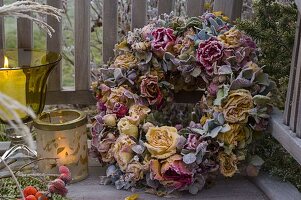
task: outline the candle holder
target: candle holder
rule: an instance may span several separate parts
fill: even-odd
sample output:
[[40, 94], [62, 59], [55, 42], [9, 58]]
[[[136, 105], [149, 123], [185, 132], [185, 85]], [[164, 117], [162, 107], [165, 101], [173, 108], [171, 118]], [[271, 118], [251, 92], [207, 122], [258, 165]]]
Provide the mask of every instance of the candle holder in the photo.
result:
[[[50, 73], [59, 62], [62, 56], [58, 53], [48, 51], [31, 49], [4, 49], [0, 51], [0, 91], [10, 97], [16, 100], [23, 105], [30, 107], [36, 115], [40, 114], [43, 110], [45, 103], [46, 96], [47, 82]], [[2, 155], [1, 159], [4, 160], [20, 152], [27, 155], [31, 155], [32, 157], [36, 157], [36, 151], [25, 145], [24, 138], [26, 135], [11, 131], [9, 127], [6, 132], [11, 141], [11, 147]], [[28, 114], [22, 111], [18, 111], [18, 114], [25, 124], [32, 120]], [[7, 123], [7, 120], [11, 120], [14, 118], [4, 108], [0, 108], [7, 116], [7, 119], [0, 118], [0, 122]]]
[[38, 165], [41, 172], [46, 173], [58, 173], [58, 166], [65, 165], [70, 169], [72, 176], [72, 182], [83, 180], [88, 176], [88, 159], [87, 132], [86, 130], [87, 118], [85, 113], [75, 110], [60, 109], [62, 110], [57, 110], [43, 113], [36, 119], [35, 119], [33, 124], [37, 133], [37, 146], [38, 158], [57, 158], [56, 160], [48, 159], [41, 160]]

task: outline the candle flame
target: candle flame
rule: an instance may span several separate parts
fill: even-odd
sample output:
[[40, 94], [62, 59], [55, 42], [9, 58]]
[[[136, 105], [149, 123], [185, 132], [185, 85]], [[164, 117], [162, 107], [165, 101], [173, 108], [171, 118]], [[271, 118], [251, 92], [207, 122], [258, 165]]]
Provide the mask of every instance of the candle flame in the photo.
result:
[[9, 68], [8, 59], [5, 55], [4, 58], [4, 68]]

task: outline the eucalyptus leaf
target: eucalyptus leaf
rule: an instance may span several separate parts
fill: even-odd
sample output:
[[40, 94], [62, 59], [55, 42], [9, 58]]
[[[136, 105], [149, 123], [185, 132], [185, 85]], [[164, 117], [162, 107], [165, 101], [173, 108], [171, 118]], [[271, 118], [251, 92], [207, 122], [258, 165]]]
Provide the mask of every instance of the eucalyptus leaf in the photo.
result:
[[133, 147], [132, 145], [132, 150], [136, 153], [140, 155], [143, 154], [144, 150], [145, 152], [145, 147], [141, 145], [134, 145]]
[[213, 138], [217, 137], [218, 133], [222, 130], [223, 127], [221, 126], [219, 126], [215, 128], [210, 131], [207, 135], [208, 136], [212, 137]]
[[196, 77], [198, 77], [201, 73], [202, 72], [201, 68], [197, 67], [196, 66], [192, 72], [191, 71], [191, 76]]
[[187, 164], [191, 164], [195, 162], [196, 160], [196, 155], [193, 153], [189, 153], [183, 156], [183, 162]]
[[195, 128], [191, 128], [191, 131], [198, 134], [203, 135], [207, 132], [206, 131], [201, 129]]

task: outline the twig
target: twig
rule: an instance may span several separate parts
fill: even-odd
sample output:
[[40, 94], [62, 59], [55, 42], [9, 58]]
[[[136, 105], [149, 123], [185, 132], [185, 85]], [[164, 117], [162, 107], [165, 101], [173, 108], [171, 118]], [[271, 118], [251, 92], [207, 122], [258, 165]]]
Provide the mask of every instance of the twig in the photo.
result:
[[17, 173], [21, 171], [21, 170], [27, 166], [28, 166], [34, 163], [38, 162], [42, 160], [51, 159], [52, 160], [56, 160], [59, 158], [41, 158], [37, 159], [25, 164], [22, 166], [17, 170], [14, 172]]
[[[18, 159], [14, 159], [10, 160], [8, 163], [7, 161], [7, 165], [10, 165], [16, 162], [17, 160]], [[0, 165], [0, 170], [1, 170], [7, 166], [4, 165]]]

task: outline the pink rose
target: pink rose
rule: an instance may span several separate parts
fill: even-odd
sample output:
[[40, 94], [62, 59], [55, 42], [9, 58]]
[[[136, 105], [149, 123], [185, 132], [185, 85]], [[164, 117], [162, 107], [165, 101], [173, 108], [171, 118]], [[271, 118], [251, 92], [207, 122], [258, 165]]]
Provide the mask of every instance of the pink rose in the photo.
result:
[[206, 71], [209, 75], [212, 75], [213, 71], [213, 64], [223, 57], [223, 46], [221, 42], [220, 42], [213, 37], [208, 40], [200, 42], [199, 46], [198, 44], [197, 55], [197, 60], [202, 64]]
[[128, 112], [128, 108], [123, 104], [117, 102], [116, 104], [115, 102], [113, 109], [113, 113], [116, 114], [117, 117], [120, 118], [124, 117]]
[[182, 156], [176, 154], [172, 156], [160, 163], [158, 160], [154, 159], [151, 160], [150, 163], [151, 178], [154, 180], [158, 180], [161, 184], [168, 188], [181, 189], [192, 184], [193, 178], [193, 173], [187, 168], [185, 164], [182, 160]]
[[177, 37], [173, 34], [174, 30], [169, 28], [156, 28], [152, 33], [152, 35], [154, 38], [151, 43], [151, 45], [152, 49], [157, 56], [162, 57], [164, 53], [170, 51], [172, 48], [175, 42], [176, 38]]
[[161, 102], [162, 104], [163, 96], [158, 84], [158, 77], [156, 76], [149, 75], [147, 76], [142, 76], [142, 81], [140, 87], [141, 96], [146, 98], [147, 99], [149, 104], [151, 105], [155, 105], [160, 106]]

